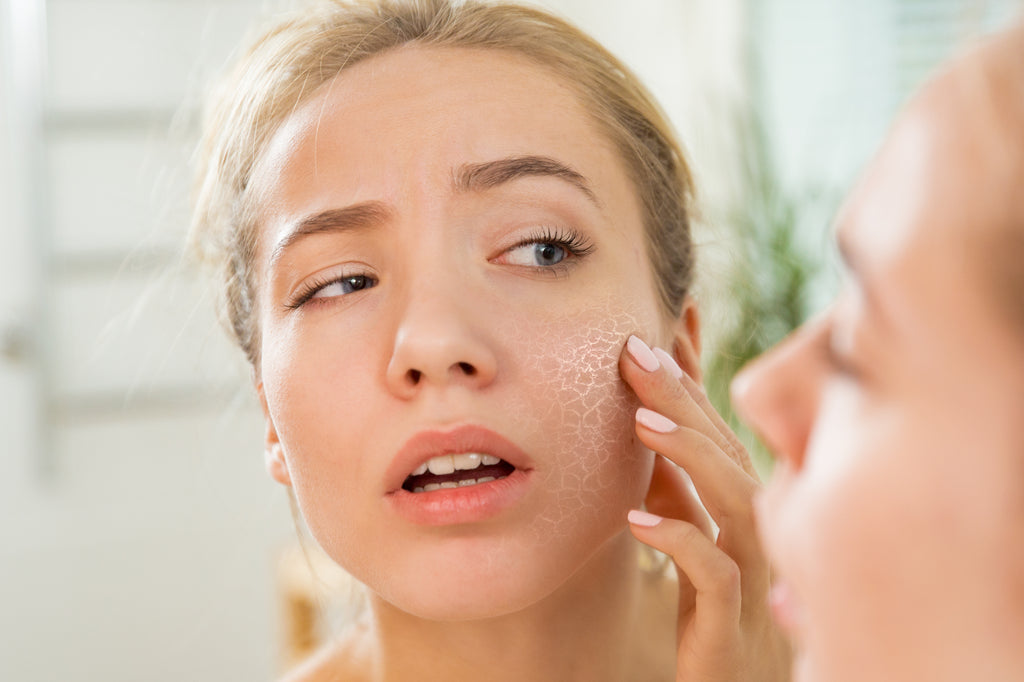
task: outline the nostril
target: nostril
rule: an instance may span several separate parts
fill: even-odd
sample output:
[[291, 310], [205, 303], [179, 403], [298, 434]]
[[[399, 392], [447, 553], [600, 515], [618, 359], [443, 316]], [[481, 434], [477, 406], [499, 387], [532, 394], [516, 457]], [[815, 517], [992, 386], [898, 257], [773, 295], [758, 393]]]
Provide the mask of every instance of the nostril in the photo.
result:
[[477, 371], [475, 367], [469, 363], [463, 362], [459, 362], [458, 366], [466, 376], [471, 376], [475, 375]]
[[420, 370], [410, 369], [407, 374], [410, 381], [412, 385], [417, 385], [420, 381], [422, 374]]

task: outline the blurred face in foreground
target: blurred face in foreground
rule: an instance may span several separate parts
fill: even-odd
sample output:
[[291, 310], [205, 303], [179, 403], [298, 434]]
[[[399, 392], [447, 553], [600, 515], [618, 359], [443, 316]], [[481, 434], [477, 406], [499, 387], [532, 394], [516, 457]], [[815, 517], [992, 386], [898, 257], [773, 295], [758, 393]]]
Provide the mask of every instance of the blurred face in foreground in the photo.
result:
[[1024, 32], [1020, 29], [964, 59], [928, 86], [905, 113], [839, 216], [838, 241], [849, 270], [848, 283], [829, 310], [748, 369], [733, 386], [739, 409], [780, 458], [775, 475], [761, 501], [759, 519], [764, 542], [780, 573], [775, 603], [778, 618], [792, 631], [800, 650], [797, 680], [1024, 680], [1024, 325], [1008, 299], [1019, 298], [1024, 248]]

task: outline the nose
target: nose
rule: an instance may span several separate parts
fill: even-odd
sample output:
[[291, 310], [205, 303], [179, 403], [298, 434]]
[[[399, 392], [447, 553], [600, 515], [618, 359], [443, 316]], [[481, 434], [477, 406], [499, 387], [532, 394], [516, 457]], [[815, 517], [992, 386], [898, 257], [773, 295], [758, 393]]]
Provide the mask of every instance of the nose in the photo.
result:
[[436, 388], [458, 386], [473, 389], [485, 388], [493, 382], [497, 368], [496, 357], [487, 333], [483, 309], [453, 287], [435, 286], [420, 289], [409, 295], [395, 330], [393, 348], [387, 370], [387, 384], [394, 395], [409, 400], [428, 387]]
[[742, 419], [757, 433], [776, 456], [798, 469], [803, 465], [807, 444], [816, 419], [821, 387], [827, 369], [823, 347], [827, 340], [827, 325], [824, 317], [803, 326], [784, 341], [745, 367], [733, 380], [731, 388], [733, 405]]

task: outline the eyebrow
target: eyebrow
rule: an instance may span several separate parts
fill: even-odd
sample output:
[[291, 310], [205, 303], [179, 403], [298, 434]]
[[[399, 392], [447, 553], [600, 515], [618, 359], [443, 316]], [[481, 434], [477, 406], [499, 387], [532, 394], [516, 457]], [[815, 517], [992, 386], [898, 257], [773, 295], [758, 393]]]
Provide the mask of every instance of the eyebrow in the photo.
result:
[[584, 193], [590, 201], [599, 206], [599, 202], [586, 177], [564, 164], [550, 157], [529, 155], [509, 157], [497, 160], [473, 164], [465, 164], [456, 169], [454, 176], [455, 187], [461, 191], [478, 191], [490, 189], [526, 177], [554, 177], [566, 181]]
[[[551, 157], [525, 155], [460, 166], [454, 171], [454, 183], [456, 190], [464, 192], [483, 191], [526, 177], [554, 177], [564, 180], [579, 189], [592, 202], [600, 208], [600, 204], [585, 176]], [[272, 269], [287, 249], [305, 237], [318, 234], [356, 231], [381, 225], [391, 217], [392, 213], [383, 202], [367, 201], [345, 207], [325, 210], [300, 219], [291, 226], [275, 246], [269, 258], [268, 269]]]
[[340, 208], [328, 209], [303, 218], [294, 223], [274, 247], [269, 259], [269, 265], [271, 269], [288, 248], [305, 237], [318, 234], [356, 231], [380, 225], [390, 219], [391, 213], [384, 204], [378, 201], [367, 201]]

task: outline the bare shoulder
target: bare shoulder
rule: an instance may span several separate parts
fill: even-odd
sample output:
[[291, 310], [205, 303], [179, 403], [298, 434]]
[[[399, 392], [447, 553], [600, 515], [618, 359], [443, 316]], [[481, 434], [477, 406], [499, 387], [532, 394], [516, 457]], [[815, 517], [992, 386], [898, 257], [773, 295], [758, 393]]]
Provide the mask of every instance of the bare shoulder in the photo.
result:
[[290, 671], [282, 678], [280, 682], [368, 682], [371, 678], [371, 659], [368, 633], [364, 627], [355, 626], [342, 637], [326, 645]]

